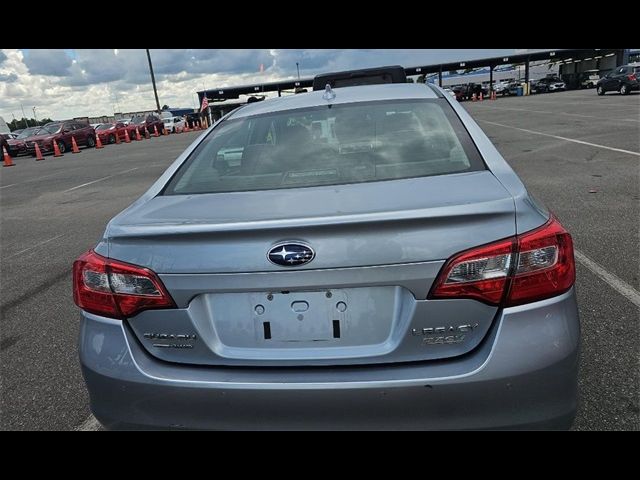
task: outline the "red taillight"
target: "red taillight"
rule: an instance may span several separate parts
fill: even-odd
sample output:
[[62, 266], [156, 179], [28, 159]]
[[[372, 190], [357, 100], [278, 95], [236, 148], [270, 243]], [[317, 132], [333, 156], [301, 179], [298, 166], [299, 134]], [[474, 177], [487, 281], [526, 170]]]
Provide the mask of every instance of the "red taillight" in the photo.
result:
[[629, 76], [628, 74], [628, 79], [631, 81], [636, 81], [637, 78], [635, 74], [630, 74]]
[[513, 306], [540, 300], [561, 294], [570, 289], [575, 280], [575, 265], [572, 239], [570, 235], [555, 218], [553, 216], [546, 225], [517, 237], [518, 264], [516, 266], [508, 295], [505, 301], [505, 306]]
[[121, 319], [133, 316], [143, 310], [166, 308], [176, 308], [175, 303], [156, 274], [149, 269], [106, 258], [90, 250], [78, 258], [73, 264], [73, 285], [74, 301], [79, 307], [88, 312], [108, 317]]
[[507, 282], [515, 246], [514, 238], [502, 241], [472, 249], [458, 254], [448, 260], [438, 276], [428, 298], [470, 298], [493, 304], [499, 304], [502, 300]]
[[513, 306], [540, 300], [561, 294], [570, 289], [575, 280], [575, 269], [572, 238], [555, 218], [551, 217], [549, 221], [541, 227], [521, 235], [460, 253], [448, 260], [435, 281], [428, 298], [432, 299], [445, 298], [472, 298], [492, 305]]

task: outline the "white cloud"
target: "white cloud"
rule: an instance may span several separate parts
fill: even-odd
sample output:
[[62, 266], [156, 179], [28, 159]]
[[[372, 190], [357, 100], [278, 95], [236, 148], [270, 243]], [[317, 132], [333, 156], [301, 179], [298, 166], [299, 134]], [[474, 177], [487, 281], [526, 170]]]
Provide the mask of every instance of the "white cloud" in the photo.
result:
[[[22, 50], [0, 50], [0, 113], [4, 118], [21, 117], [21, 103], [30, 117], [32, 107], [36, 105], [39, 118], [47, 117], [58, 119], [80, 116], [108, 115], [116, 111], [130, 111], [154, 108], [155, 103], [145, 51], [128, 49], [82, 50], [71, 51], [55, 50], [29, 50], [26, 55]], [[194, 107], [194, 93], [205, 88], [214, 88], [258, 82], [268, 82], [296, 76], [296, 61], [302, 76], [310, 76], [321, 72], [393, 64], [408, 66], [502, 55], [515, 53], [515, 49], [490, 50], [382, 50], [378, 49], [356, 50], [340, 49], [291, 50], [271, 49], [226, 50], [196, 49], [192, 50], [151, 50], [161, 106], [165, 104], [176, 107]], [[260, 73], [260, 65], [264, 65], [264, 72]]]

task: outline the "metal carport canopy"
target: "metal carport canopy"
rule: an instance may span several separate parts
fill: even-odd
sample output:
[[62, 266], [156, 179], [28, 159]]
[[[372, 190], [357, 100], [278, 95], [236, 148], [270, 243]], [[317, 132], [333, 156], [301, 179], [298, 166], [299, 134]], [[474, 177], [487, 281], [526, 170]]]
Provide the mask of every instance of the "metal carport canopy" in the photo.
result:
[[[567, 59], [579, 60], [597, 55], [607, 55], [614, 52], [621, 57], [623, 49], [558, 49], [538, 52], [531, 52], [515, 55], [499, 57], [492, 57], [465, 61], [410, 67], [405, 67], [406, 76], [410, 76], [484, 67], [493, 67], [504, 64], [518, 64], [527, 62], [548, 60], [553, 61], [561, 61]], [[201, 105], [204, 93], [210, 101], [222, 101], [230, 99], [237, 99], [241, 95], [261, 94], [262, 93], [312, 87], [313, 77], [297, 79], [232, 87], [212, 89], [197, 92]]]
[[232, 87], [212, 89], [197, 92], [200, 105], [202, 102], [203, 94], [206, 94], [209, 101], [221, 101], [231, 99], [237, 99], [241, 95], [259, 95], [264, 92], [268, 92], [290, 90], [297, 88], [304, 88], [311, 87], [313, 83], [313, 77], [300, 79], [247, 85]]
[[597, 55], [606, 55], [612, 53], [620, 53], [622, 49], [560, 49], [537, 52], [533, 52], [515, 55], [500, 57], [495, 57], [465, 61], [447, 63], [413, 67], [406, 67], [405, 70], [407, 76], [451, 71], [465, 69], [469, 69], [507, 64], [518, 64], [528, 62], [547, 60], [554, 61], [561, 61], [567, 59], [579, 60]]

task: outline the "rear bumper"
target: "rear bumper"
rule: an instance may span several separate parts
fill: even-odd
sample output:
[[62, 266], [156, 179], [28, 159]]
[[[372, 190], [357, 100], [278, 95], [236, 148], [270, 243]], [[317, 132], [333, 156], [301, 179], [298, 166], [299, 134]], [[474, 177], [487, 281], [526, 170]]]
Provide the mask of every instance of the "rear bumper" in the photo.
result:
[[83, 313], [79, 348], [83, 374], [89, 391], [92, 411], [98, 420], [108, 428], [273, 429], [418, 429], [569, 428], [575, 414], [580, 329], [574, 289], [553, 299], [503, 310], [482, 344], [472, 352], [454, 360], [371, 367], [301, 368], [190, 367], [160, 361], [148, 356], [122, 322]]

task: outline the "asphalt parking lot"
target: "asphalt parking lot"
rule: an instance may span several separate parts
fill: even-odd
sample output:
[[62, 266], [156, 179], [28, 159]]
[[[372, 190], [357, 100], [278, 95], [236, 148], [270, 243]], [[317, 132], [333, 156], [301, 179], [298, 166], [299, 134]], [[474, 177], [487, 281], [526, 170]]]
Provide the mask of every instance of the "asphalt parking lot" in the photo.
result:
[[[640, 430], [640, 375], [639, 354], [640, 272], [640, 94], [597, 96], [592, 89], [464, 104], [535, 196], [542, 200], [572, 233], [577, 253], [577, 287], [582, 325], [582, 348], [579, 410], [574, 430]], [[37, 162], [30, 157], [18, 157], [13, 168], [0, 168], [1, 321], [0, 328], [0, 429], [5, 430], [98, 429], [89, 412], [88, 399], [77, 360], [78, 314], [71, 297], [71, 266], [74, 259], [98, 241], [108, 220], [142, 194], [187, 145], [197, 138], [198, 133], [186, 133], [70, 154]]]

